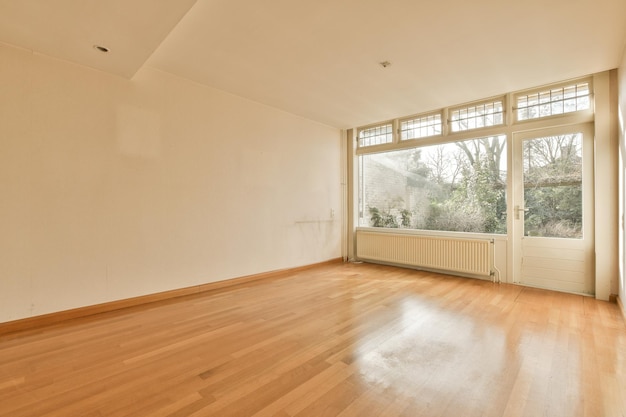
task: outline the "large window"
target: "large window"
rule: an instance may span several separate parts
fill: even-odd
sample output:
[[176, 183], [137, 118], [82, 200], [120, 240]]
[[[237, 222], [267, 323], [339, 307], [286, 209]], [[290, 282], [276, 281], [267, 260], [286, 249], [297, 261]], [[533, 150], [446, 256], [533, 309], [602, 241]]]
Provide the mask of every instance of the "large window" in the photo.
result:
[[[507, 153], [507, 144], [523, 125], [536, 129], [549, 128], [567, 118], [567, 123], [587, 123], [593, 116], [593, 79], [585, 78], [526, 90], [357, 128], [358, 177], [355, 182], [358, 192], [358, 227], [401, 228], [423, 230], [507, 234], [507, 158], [514, 158], [513, 152]], [[572, 135], [546, 138], [525, 143], [523, 185], [526, 200], [523, 205], [512, 196], [510, 203], [523, 208], [527, 236], [582, 237], [581, 168], [581, 141]]]
[[506, 148], [506, 137], [502, 135], [382, 153], [360, 155], [359, 165], [359, 226], [491, 233], [506, 233]]

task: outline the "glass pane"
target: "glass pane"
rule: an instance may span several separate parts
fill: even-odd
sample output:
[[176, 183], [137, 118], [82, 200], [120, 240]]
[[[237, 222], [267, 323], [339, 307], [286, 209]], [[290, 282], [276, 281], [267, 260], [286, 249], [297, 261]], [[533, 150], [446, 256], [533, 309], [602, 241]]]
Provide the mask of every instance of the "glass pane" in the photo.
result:
[[358, 147], [364, 147], [390, 143], [392, 142], [392, 124], [387, 124], [366, 129], [359, 131], [358, 140]]
[[523, 145], [524, 187], [524, 200], [525, 208], [529, 210], [524, 214], [524, 236], [533, 236], [582, 239], [582, 133], [571, 134], [539, 138], [525, 141]]
[[401, 140], [415, 139], [432, 136], [439, 135], [441, 134], [441, 129], [442, 123], [440, 114], [437, 114], [408, 120], [401, 121], [400, 124]]
[[480, 128], [499, 125], [503, 124], [503, 112], [504, 110], [502, 101], [496, 101], [459, 109], [451, 111], [451, 130], [454, 132]]
[[573, 85], [532, 94], [517, 97], [517, 114], [518, 120], [525, 120], [544, 117], [588, 109], [590, 106], [589, 96], [590, 92], [588, 83], [582, 83], [577, 85]]
[[506, 233], [506, 137], [501, 135], [450, 143], [360, 156], [359, 171], [359, 226], [487, 233]]

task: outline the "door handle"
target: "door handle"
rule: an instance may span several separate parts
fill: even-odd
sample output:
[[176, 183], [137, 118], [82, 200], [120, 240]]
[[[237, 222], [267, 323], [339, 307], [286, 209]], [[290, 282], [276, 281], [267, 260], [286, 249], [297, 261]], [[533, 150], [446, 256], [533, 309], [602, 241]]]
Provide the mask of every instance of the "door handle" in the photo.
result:
[[529, 208], [520, 207], [519, 205], [516, 205], [514, 208], [515, 215], [515, 219], [520, 219], [520, 212], [527, 212], [531, 209]]

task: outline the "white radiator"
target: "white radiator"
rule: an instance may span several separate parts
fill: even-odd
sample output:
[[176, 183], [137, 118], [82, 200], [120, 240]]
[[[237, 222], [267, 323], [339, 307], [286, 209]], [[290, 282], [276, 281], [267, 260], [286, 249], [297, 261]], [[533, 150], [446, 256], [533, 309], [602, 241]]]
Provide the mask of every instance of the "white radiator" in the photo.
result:
[[356, 240], [357, 258], [362, 260], [410, 266], [432, 270], [453, 272], [475, 276], [483, 276], [490, 277], [494, 276], [494, 254], [493, 241], [486, 239], [470, 239], [401, 234], [373, 232], [358, 230], [356, 234]]

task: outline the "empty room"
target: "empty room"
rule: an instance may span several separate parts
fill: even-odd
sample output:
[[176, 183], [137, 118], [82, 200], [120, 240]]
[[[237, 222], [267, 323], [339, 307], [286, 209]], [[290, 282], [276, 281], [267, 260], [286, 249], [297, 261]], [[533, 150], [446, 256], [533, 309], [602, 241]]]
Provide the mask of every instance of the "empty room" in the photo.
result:
[[0, 0], [0, 417], [250, 416], [519, 417], [626, 417], [626, 40], [626, 3], [622, 0], [495, 1], [325, 0], [266, 1], [218, 0]]

